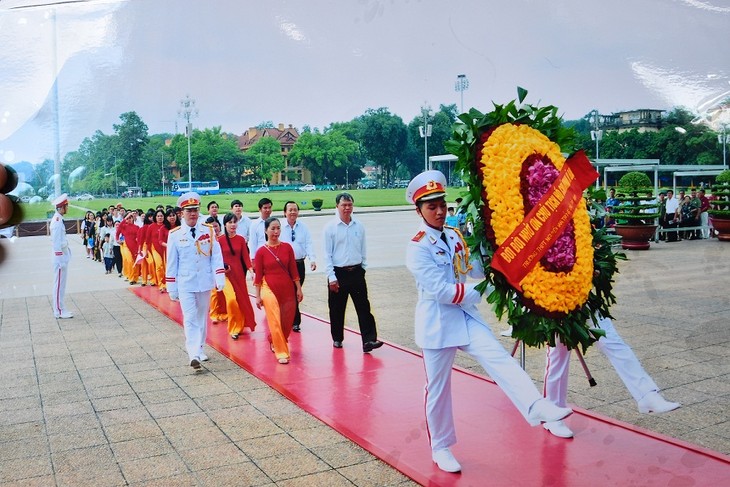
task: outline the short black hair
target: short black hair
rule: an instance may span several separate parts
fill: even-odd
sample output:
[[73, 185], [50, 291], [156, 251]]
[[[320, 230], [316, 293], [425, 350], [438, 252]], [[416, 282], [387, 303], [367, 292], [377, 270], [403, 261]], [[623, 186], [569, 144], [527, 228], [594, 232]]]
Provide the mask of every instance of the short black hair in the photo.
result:
[[289, 200], [284, 204], [283, 211], [286, 211], [287, 207], [290, 204], [294, 204], [299, 210], [299, 206], [295, 201]]
[[241, 200], [235, 199], [231, 201], [230, 207], [232, 208], [236, 205], [241, 205], [239, 206], [243, 207], [243, 202], [242, 204]]
[[264, 205], [268, 204], [271, 205], [272, 203], [272, 202], [269, 198], [265, 197], [263, 198], [261, 198], [258, 203], [258, 208], [261, 209]]
[[206, 210], [210, 210], [210, 207], [214, 204], [218, 206], [218, 203], [215, 201], [213, 200], [208, 203], [206, 208], [208, 209]]
[[346, 192], [342, 192], [336, 196], [336, 205], [338, 205], [341, 200], [344, 199], [345, 201], [349, 201], [354, 203], [354, 199], [352, 195], [351, 194]]

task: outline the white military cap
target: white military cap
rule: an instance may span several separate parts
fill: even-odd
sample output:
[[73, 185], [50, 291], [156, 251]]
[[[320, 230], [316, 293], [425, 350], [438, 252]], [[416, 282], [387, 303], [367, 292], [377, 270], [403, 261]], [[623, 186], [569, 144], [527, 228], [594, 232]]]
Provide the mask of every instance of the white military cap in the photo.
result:
[[179, 197], [177, 201], [177, 206], [182, 209], [189, 208], [200, 208], [200, 195], [196, 192], [186, 192]]
[[435, 199], [446, 196], [446, 178], [443, 173], [437, 170], [431, 170], [420, 173], [412, 179], [407, 188], [406, 193], [406, 198], [407, 202], [415, 204], [419, 201], [426, 201]]
[[54, 199], [52, 203], [56, 209], [57, 208], [68, 204], [68, 194], [64, 193]]

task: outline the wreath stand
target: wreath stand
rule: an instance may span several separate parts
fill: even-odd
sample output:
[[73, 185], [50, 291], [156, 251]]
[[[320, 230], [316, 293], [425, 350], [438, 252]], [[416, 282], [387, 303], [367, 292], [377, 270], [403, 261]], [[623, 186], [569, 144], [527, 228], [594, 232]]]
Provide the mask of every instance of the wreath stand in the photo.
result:
[[[576, 353], [579, 361], [588, 380], [590, 387], [594, 387], [598, 384], [592, 376], [581, 352], [578, 348], [574, 348]], [[514, 357], [518, 347], [520, 348], [520, 365], [524, 371], [527, 363], [525, 363], [526, 357], [525, 350], [525, 346], [524, 342], [520, 340], [516, 340], [511, 352], [511, 356]]]

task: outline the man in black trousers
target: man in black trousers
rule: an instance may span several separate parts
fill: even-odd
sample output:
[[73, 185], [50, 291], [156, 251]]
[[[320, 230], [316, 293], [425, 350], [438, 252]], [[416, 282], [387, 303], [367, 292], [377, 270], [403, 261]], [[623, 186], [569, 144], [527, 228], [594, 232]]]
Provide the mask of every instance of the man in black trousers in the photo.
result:
[[363, 344], [363, 352], [368, 353], [382, 346], [383, 342], [378, 340], [375, 320], [371, 312], [365, 277], [366, 261], [365, 230], [363, 224], [352, 218], [354, 199], [349, 193], [339, 193], [336, 198], [337, 216], [324, 227], [325, 270], [328, 280], [328, 302], [333, 343], [333, 348], [342, 348], [344, 337], [344, 320], [348, 297], [351, 297], [356, 310]]

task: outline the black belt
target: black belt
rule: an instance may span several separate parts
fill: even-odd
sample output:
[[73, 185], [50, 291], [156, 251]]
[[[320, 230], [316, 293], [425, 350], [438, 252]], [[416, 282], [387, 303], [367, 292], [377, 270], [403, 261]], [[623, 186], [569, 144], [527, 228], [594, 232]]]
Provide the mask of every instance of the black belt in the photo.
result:
[[362, 265], [360, 264], [356, 264], [356, 265], [340, 267], [335, 266], [333, 270], [340, 271], [345, 271], [350, 272], [356, 269], [358, 269], [362, 267]]
[[302, 259], [295, 259], [296, 262], [303, 263], [305, 260], [305, 258], [300, 258]]

